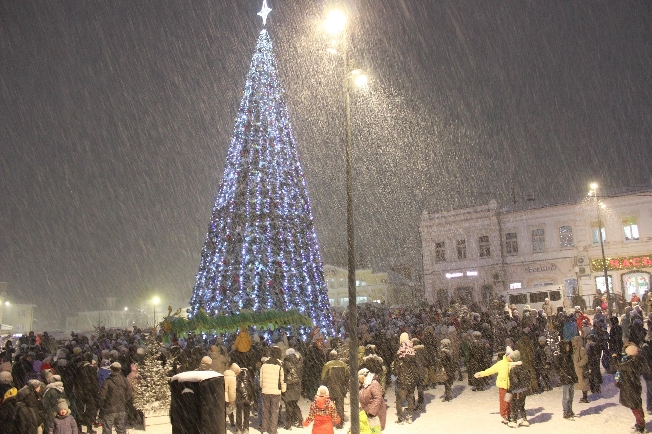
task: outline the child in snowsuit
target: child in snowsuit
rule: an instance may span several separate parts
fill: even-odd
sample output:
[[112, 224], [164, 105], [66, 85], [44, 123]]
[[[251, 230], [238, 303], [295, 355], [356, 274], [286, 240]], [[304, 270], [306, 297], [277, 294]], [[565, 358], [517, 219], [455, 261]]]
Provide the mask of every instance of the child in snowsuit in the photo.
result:
[[317, 394], [311, 404], [308, 416], [303, 423], [304, 428], [308, 426], [314, 421], [312, 433], [315, 434], [334, 434], [334, 426], [340, 423], [341, 419], [337, 412], [334, 402], [330, 400], [329, 392], [327, 387], [322, 385], [318, 389]]
[[621, 405], [631, 409], [636, 419], [635, 432], [645, 432], [645, 423], [641, 397], [642, 391], [642, 387], [640, 378], [641, 374], [643, 361], [639, 355], [639, 348], [630, 342], [624, 349], [625, 356], [621, 360], [618, 354], [612, 353], [613, 366], [620, 372], [620, 377], [617, 385], [620, 389], [620, 396], [619, 401]]
[[[530, 375], [523, 365], [521, 359], [520, 351], [516, 350], [511, 353], [509, 357], [512, 361], [509, 365], [509, 384], [508, 393], [512, 395], [510, 406], [510, 417], [508, 426], [512, 427], [523, 426], [529, 426], [526, 416], [525, 407], [525, 401], [530, 380]], [[519, 414], [522, 419], [518, 422]]]
[[77, 423], [70, 413], [66, 399], [60, 399], [57, 405], [58, 413], [50, 423], [48, 433], [51, 434], [78, 434]]

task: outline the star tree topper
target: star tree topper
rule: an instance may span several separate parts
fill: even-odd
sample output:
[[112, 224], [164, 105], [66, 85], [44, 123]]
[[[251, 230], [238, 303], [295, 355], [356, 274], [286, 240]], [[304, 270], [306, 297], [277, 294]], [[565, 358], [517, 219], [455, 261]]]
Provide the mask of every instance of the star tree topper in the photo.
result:
[[263, 0], [262, 8], [260, 12], [259, 11], [257, 15], [261, 16], [263, 21], [263, 24], [265, 27], [266, 23], [267, 15], [273, 10], [267, 6], [267, 0]]

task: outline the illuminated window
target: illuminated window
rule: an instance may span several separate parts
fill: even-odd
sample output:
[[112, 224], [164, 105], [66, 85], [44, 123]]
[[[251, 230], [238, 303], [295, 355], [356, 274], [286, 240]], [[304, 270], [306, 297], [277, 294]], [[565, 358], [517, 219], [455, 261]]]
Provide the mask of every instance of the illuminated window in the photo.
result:
[[595, 246], [596, 245], [600, 244], [600, 234], [599, 236], [600, 232], [602, 236], [602, 241], [605, 242], [606, 240], [606, 232], [604, 227], [599, 227], [598, 223], [593, 223], [592, 226], [592, 242]]
[[435, 244], [435, 260], [437, 263], [444, 262], [446, 261], [446, 257], [445, 244], [444, 242], [439, 242]]
[[506, 251], [507, 255], [516, 255], [518, 252], [518, 245], [517, 234], [515, 233], [507, 233], [506, 236], [506, 245], [505, 243]]
[[628, 217], [623, 219], [623, 226], [625, 237], [625, 241], [634, 241], [639, 240], [639, 233], [636, 218], [634, 217]]
[[479, 237], [479, 256], [482, 258], [490, 257], [491, 255], [490, 248], [490, 244], [489, 237], [487, 236], [483, 236]]
[[573, 248], [574, 246], [572, 228], [571, 226], [560, 226], [559, 230], [560, 244], [560, 248], [564, 249]]
[[[596, 288], [596, 289], [602, 293], [605, 293], [606, 289], [604, 276], [598, 276], [595, 278]], [[612, 276], [608, 276], [609, 287], [609, 291], [613, 294], [613, 287]]]
[[467, 258], [466, 247], [466, 241], [464, 240], [458, 240], [457, 243], [457, 253], [458, 259], [462, 260]]
[[510, 283], [509, 285], [509, 289], [521, 289], [522, 285], [520, 282], [516, 282], [514, 283]]
[[545, 233], [543, 228], [532, 229], [532, 252], [535, 253], [545, 252]]

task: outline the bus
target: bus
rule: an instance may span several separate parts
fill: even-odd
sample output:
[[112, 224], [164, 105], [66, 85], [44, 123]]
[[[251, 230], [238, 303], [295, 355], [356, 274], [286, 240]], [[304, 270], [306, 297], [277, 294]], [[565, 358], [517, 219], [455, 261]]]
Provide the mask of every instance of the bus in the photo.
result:
[[556, 313], [559, 306], [563, 307], [565, 311], [568, 309], [569, 301], [565, 294], [565, 289], [563, 285], [558, 286], [544, 286], [527, 289], [519, 289], [517, 293], [510, 293], [505, 297], [510, 307], [514, 305], [520, 314], [527, 304], [531, 309], [536, 310], [542, 309], [542, 305], [547, 297], [553, 306], [553, 312]]

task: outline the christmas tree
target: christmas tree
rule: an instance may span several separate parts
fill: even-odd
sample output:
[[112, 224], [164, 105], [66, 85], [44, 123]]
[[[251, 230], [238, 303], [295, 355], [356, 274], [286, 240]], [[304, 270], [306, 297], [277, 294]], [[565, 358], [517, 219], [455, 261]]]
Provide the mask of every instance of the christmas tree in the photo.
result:
[[138, 367], [139, 377], [134, 386], [134, 406], [137, 410], [144, 411], [160, 409], [169, 409], [171, 395], [166, 372], [166, 368], [159, 359], [161, 355], [162, 344], [156, 341], [154, 334], [148, 335], [145, 341], [146, 350], [144, 360]]
[[[236, 120], [223, 178], [214, 206], [191, 301], [191, 315], [202, 308], [210, 315], [233, 315], [245, 310], [260, 312], [270, 309], [285, 311], [293, 308], [312, 319], [315, 325], [328, 333], [333, 332], [333, 324], [305, 179], [300, 164], [294, 135], [277, 70], [277, 66], [269, 33], [264, 28], [259, 35]], [[265, 0], [261, 13], [264, 24], [269, 10]]]

